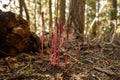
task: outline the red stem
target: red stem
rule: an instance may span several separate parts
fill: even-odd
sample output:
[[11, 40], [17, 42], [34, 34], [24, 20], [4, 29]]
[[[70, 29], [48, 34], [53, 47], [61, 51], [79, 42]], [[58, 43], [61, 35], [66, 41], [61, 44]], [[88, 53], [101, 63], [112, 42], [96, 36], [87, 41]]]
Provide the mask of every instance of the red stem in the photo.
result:
[[60, 63], [60, 51], [61, 47], [60, 46], [60, 41], [61, 37], [60, 34], [61, 36], [60, 31], [61, 26], [60, 25], [59, 26], [57, 22], [57, 44], [58, 42], [57, 47], [57, 55], [58, 67]]
[[51, 46], [50, 59], [50, 64], [53, 65], [53, 53], [52, 55], [53, 52], [53, 47], [54, 41], [53, 37], [54, 39], [53, 34], [52, 32], [52, 42]]
[[59, 30], [58, 34], [59, 33], [58, 37], [59, 35], [58, 44], [58, 51], [57, 49], [58, 55], [58, 67], [60, 63], [60, 58], [61, 48], [64, 42], [63, 37], [62, 39], [63, 26], [64, 25], [60, 24], [58, 26], [58, 32]]
[[56, 48], [57, 40], [57, 36], [58, 35], [54, 34], [54, 54], [53, 52], [54, 58], [54, 64], [53, 64], [55, 67], [56, 63], [56, 56], [57, 58], [56, 53]]
[[41, 45], [42, 43], [41, 48], [42, 46], [41, 54], [43, 54], [44, 41], [44, 13], [42, 11], [42, 36]]
[[[55, 27], [55, 31], [53, 35], [52, 33], [52, 43], [50, 57], [50, 64], [54, 66], [56, 66], [56, 64], [57, 62], [59, 67], [60, 61], [60, 56], [61, 48], [63, 44], [64, 41], [62, 37], [62, 31], [63, 33], [62, 29], [63, 31], [63, 25], [59, 25], [57, 22], [57, 18], [56, 17]], [[68, 53], [68, 52], [67, 51], [67, 53]]]
[[67, 67], [68, 57], [68, 46], [69, 38], [68, 40], [69, 36], [68, 30], [67, 29], [67, 33], [66, 44], [66, 52], [65, 65], [65, 69]]

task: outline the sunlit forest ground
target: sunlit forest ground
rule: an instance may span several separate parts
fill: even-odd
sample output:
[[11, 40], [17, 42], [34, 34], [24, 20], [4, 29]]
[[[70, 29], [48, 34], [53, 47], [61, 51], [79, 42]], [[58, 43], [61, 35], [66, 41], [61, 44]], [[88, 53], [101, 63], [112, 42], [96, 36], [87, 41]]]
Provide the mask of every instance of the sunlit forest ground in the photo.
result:
[[79, 57], [77, 56], [77, 52], [78, 52], [76, 48], [77, 46], [76, 41], [72, 40], [74, 41], [69, 42], [68, 60], [66, 68], [65, 67], [65, 46], [63, 46], [62, 51], [61, 55], [60, 53], [60, 58], [61, 62], [60, 62], [59, 66], [53, 66], [50, 64], [49, 57], [49, 49], [48, 47], [45, 51], [44, 49], [45, 56], [41, 59], [40, 58], [40, 53], [30, 53], [26, 54], [24, 53], [16, 57], [7, 57], [6, 59], [8, 63], [10, 68], [7, 67], [9, 66], [6, 66], [3, 60], [4, 59], [0, 59], [0, 79], [14, 80], [18, 79], [33, 80], [31, 79], [38, 80], [119, 80], [120, 78], [120, 53], [119, 53], [120, 51], [118, 42], [115, 42], [115, 44], [108, 44], [103, 46], [102, 48], [97, 45], [89, 45], [90, 47], [87, 45], [81, 46], [81, 49]]
[[[101, 11], [99, 17], [95, 16], [98, 12], [99, 14], [99, 9], [93, 7], [93, 6], [92, 2], [87, 1], [86, 5], [87, 5], [86, 9], [88, 10], [88, 14], [86, 11], [85, 20], [85, 29], [83, 33], [85, 32], [85, 34], [77, 35], [75, 30], [76, 26], [71, 25], [69, 29], [69, 37], [67, 40], [67, 33], [66, 24], [62, 27], [64, 28], [62, 32], [61, 33], [57, 33], [57, 29], [56, 27], [57, 21], [55, 21], [55, 17], [57, 17], [60, 15], [56, 16], [56, 12], [60, 12], [60, 10], [57, 11], [56, 6], [57, 0], [56, 1], [55, 3], [53, 0], [52, 10], [53, 8], [52, 16], [53, 24], [54, 25], [49, 27], [49, 20], [50, 16], [48, 14], [48, 5], [47, 0], [44, 1], [40, 0], [41, 2], [35, 0], [36, 2], [30, 0], [30, 2], [26, 0], [26, 5], [27, 3], [28, 11], [30, 16], [30, 20], [29, 24], [31, 25], [27, 25], [27, 20], [25, 24], [25, 22], [21, 16], [20, 19], [22, 18], [24, 24], [23, 25], [20, 20], [20, 26], [14, 22], [16, 30], [18, 30], [18, 34], [17, 31], [13, 31], [9, 28], [7, 35], [11, 32], [20, 36], [15, 40], [13, 39], [17, 37], [12, 36], [10, 37], [11, 42], [13, 42], [16, 46], [16, 40], [18, 40], [18, 43], [23, 43], [21, 39], [21, 35], [20, 31], [26, 32], [24, 29], [28, 30], [30, 27], [30, 31], [35, 34], [33, 35], [31, 40], [31, 44], [28, 43], [31, 49], [35, 48], [33, 49], [39, 48], [39, 50], [35, 52], [31, 51], [27, 52], [21, 52], [17, 55], [15, 56], [11, 56], [9, 52], [7, 52], [7, 48], [4, 50], [8, 53], [4, 53], [0, 48], [0, 54], [9, 54], [6, 56], [0, 56], [0, 80], [120, 80], [120, 25], [115, 23], [115, 25], [113, 22], [113, 27], [109, 25], [112, 24], [112, 20], [110, 20], [110, 13], [108, 17], [107, 11], [110, 11], [110, 6], [109, 8], [110, 2], [105, 1], [106, 3], [103, 7], [104, 0], [100, 0], [100, 2], [96, 1], [94, 6], [100, 7]], [[8, 2], [1, 5], [0, 4], [0, 8], [2, 7], [6, 10], [10, 10], [16, 14], [19, 13], [19, 6], [18, 1], [14, 0], [7, 0]], [[97, 21], [91, 26], [91, 30], [89, 27], [92, 23], [96, 17], [100, 20], [97, 25]], [[69, 13], [68, 9], [68, 5], [69, 1], [66, 2], [67, 5], [66, 8], [66, 14], [65, 18], [67, 18]], [[60, 50], [60, 53], [55, 56], [54, 51], [57, 53], [57, 50]], [[23, 11], [23, 16], [26, 20], [25, 11]], [[49, 32], [50, 27], [53, 28], [53, 32]], [[93, 27], [97, 27], [95, 33], [94, 35], [94, 33]], [[1, 26], [3, 20], [2, 20], [0, 16], [0, 24]], [[42, 3], [41, 11], [39, 12], [40, 8], [40, 3]], [[46, 29], [42, 32], [43, 27]], [[2, 12], [1, 10], [0, 15], [4, 15], [5, 14], [1, 14]], [[55, 40], [59, 42], [55, 44]], [[14, 46], [21, 49], [21, 44], [20, 47]], [[44, 15], [41, 13], [43, 10], [44, 14]], [[3, 25], [0, 27], [2, 30], [3, 26]], [[20, 28], [22, 24], [23, 29]], [[37, 35], [37, 40], [33, 37], [36, 37]], [[4, 19], [6, 19], [6, 20], [10, 18], [9, 17]], [[9, 20], [12, 21], [13, 17]], [[43, 37], [43, 33], [44, 31], [44, 40]], [[22, 40], [23, 38], [24, 37], [22, 33]], [[26, 46], [27, 45], [22, 45], [22, 47]], [[82, 41], [81, 35], [82, 35], [83, 39]], [[118, 22], [118, 24], [120, 20], [119, 18]], [[36, 44], [39, 42], [41, 44]], [[44, 18], [44, 20], [41, 19], [43, 19], [42, 15]], [[43, 23], [43, 22], [45, 22], [44, 26]], [[101, 6], [103, 6], [102, 10]], [[10, 27], [12, 26], [8, 26], [6, 27]], [[56, 46], [58, 47], [54, 47], [54, 45]], [[5, 25], [7, 25], [6, 22]], [[105, 16], [100, 16], [103, 15]], [[26, 39], [26, 34], [25, 37]], [[61, 35], [62, 37], [59, 36]]]

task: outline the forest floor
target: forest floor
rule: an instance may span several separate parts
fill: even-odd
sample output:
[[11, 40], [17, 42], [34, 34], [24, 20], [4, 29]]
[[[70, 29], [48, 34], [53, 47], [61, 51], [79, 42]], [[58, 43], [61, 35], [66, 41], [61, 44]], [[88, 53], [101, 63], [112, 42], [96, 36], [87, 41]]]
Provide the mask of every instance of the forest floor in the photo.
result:
[[[110, 45], [106, 46], [106, 44], [102, 50], [104, 51], [101, 51], [99, 47], [97, 47], [86, 49], [82, 49], [80, 52], [80, 56], [78, 59], [76, 56], [77, 50], [72, 46], [69, 50], [67, 67], [66, 68], [64, 67], [65, 51], [62, 53], [61, 54], [60, 59], [61, 57], [61, 61], [60, 66], [51, 66], [49, 59], [49, 54], [45, 54], [42, 60], [39, 57], [40, 53], [33, 53], [32, 55], [26, 54], [25, 53], [22, 55], [15, 57], [7, 57], [4, 61], [3, 57], [1, 60], [0, 58], [0, 80], [120, 80], [120, 46], [118, 47], [117, 47]], [[9, 66], [9, 67], [6, 65], [5, 60]]]

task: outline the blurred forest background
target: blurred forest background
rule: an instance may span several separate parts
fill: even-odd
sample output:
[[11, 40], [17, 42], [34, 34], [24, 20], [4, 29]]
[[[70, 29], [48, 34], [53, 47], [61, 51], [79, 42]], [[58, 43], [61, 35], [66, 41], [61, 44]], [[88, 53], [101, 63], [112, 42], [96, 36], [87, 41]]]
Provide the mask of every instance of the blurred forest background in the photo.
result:
[[36, 34], [41, 34], [41, 25], [42, 27], [41, 15], [42, 11], [44, 13], [44, 17], [45, 27], [46, 32], [48, 32], [52, 30], [52, 29], [55, 25], [55, 21], [56, 17], [58, 20], [56, 21], [60, 24], [69, 26], [69, 28], [73, 29], [74, 27], [75, 32], [78, 35], [82, 34], [80, 35], [88, 36], [88, 35], [92, 38], [98, 37], [100, 38], [102, 33], [103, 35], [104, 33], [104, 37], [107, 37], [107, 40], [111, 40], [113, 35], [114, 38], [114, 34], [119, 33], [120, 33], [120, 27], [119, 29], [120, 23], [120, 1], [118, 0], [93, 0], [95, 1], [88, 0], [84, 1], [86, 0], [75, 1], [71, 0], [66, 1], [68, 0], [1, 0], [0, 3], [1, 4], [0, 8], [5, 11], [11, 11], [21, 15], [22, 16], [27, 20], [29, 21], [30, 25], [30, 30], [34, 32], [36, 32]]
[[[30, 27], [30, 31], [28, 30], [31, 36], [28, 36], [27, 41], [28, 46], [29, 53], [25, 55], [21, 55], [22, 57], [18, 56], [13, 58], [7, 57], [6, 61], [8, 62], [10, 70], [4, 64], [5, 59], [0, 58], [0, 79], [13, 80], [18, 79], [23, 80], [21, 79], [50, 80], [120, 80], [120, 0], [0, 0], [0, 10], [1, 8], [0, 14], [3, 19], [8, 20], [1, 15], [4, 15], [2, 11], [10, 11], [16, 14], [20, 14], [29, 24], [29, 26], [28, 25], [19, 21], [21, 27], [27, 27], [22, 29], [23, 32], [27, 33], [28, 27]], [[15, 46], [19, 48], [18, 43], [22, 44], [22, 49], [25, 47], [26, 51], [26, 44], [23, 44], [25, 42], [23, 38], [18, 37], [14, 36], [10, 36], [10, 42], [13, 42]], [[18, 25], [15, 25], [18, 23], [14, 23], [17, 31], [21, 30]], [[10, 54], [5, 46], [4, 48], [5, 54]], [[1, 25], [1, 32], [4, 33], [3, 29], [4, 25]], [[30, 49], [34, 50], [39, 52], [31, 52]], [[3, 20], [1, 18], [1, 24], [3, 23], [5, 25]], [[7, 18], [10, 18], [9, 13]], [[17, 20], [16, 16], [13, 17]], [[31, 56], [32, 53], [35, 56]], [[6, 27], [10, 27], [9, 25]], [[12, 29], [9, 31], [12, 31], [13, 27]], [[45, 54], [43, 57], [43, 53]], [[22, 36], [25, 38], [27, 37]], [[21, 50], [21, 44], [20, 47]], [[5, 15], [6, 16], [7, 12]]]

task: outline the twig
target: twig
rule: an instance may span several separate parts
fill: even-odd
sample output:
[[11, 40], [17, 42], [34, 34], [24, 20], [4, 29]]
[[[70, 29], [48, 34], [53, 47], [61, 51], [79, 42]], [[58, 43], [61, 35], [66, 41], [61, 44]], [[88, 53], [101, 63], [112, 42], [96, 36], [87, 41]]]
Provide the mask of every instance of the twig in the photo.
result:
[[[7, 55], [7, 53], [1, 50], [0, 49], [0, 54]], [[3, 57], [2, 55], [1, 57]]]
[[94, 67], [95, 70], [105, 73], [109, 75], [115, 75], [115, 73], [109, 70], [104, 69], [99, 67]]
[[68, 56], [74, 60], [74, 61], [79, 62], [79, 60], [75, 58], [68, 54]]
[[73, 74], [74, 79], [76, 80], [80, 80], [80, 77], [77, 75]]
[[95, 78], [97, 80], [102, 80], [98, 77], [94, 75], [96, 74], [91, 74], [91, 76]]
[[100, 72], [102, 72], [115, 79], [116, 80], [120, 80], [120, 74], [117, 74], [109, 70], [103, 69], [99, 67], [94, 67], [94, 69]]
[[18, 73], [26, 68], [30, 65], [31, 61], [31, 56], [27, 54], [23, 54], [29, 57], [29, 61], [27, 65], [18, 70], [16, 73]]

